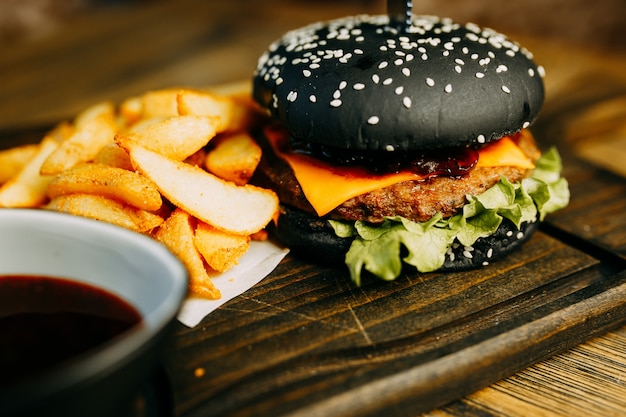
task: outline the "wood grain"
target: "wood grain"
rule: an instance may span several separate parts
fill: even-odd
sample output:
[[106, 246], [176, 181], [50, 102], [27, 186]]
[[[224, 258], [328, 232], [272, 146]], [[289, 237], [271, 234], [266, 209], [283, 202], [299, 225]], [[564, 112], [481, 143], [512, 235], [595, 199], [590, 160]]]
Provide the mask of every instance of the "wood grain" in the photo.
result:
[[[193, 329], [177, 325], [163, 361], [172, 389], [174, 416], [338, 415], [441, 416], [618, 415], [626, 411], [626, 337], [624, 300], [626, 296], [626, 182], [616, 162], [623, 138], [624, 98], [626, 94], [626, 55], [586, 49], [560, 40], [513, 35], [546, 67], [546, 104], [533, 130], [543, 147], [557, 144], [564, 160], [564, 173], [571, 185], [571, 206], [552, 216], [521, 250], [478, 271], [449, 274], [416, 274], [410, 270], [394, 283], [367, 281], [361, 288], [353, 287], [343, 269], [318, 267], [290, 256], [271, 275], [243, 295], [227, 303]], [[13, 48], [4, 47], [0, 56], [0, 146], [36, 141], [45, 127], [76, 114], [86, 106], [103, 99], [118, 101], [146, 90], [175, 85], [202, 86], [244, 79], [250, 74], [260, 52], [285, 30], [324, 18], [382, 10], [376, 2], [324, 3], [271, 0], [245, 3], [185, 0], [149, 2], [138, 6], [126, 4], [78, 17], [51, 37]]]
[[[505, 262], [497, 262], [483, 270], [452, 274], [408, 274], [392, 284], [370, 282], [358, 289], [351, 286], [345, 273], [337, 270], [314, 267], [291, 257], [261, 284], [226, 305], [201, 324], [202, 341], [198, 341], [193, 330], [180, 329], [167, 361], [173, 384], [182, 388], [177, 391], [177, 413], [184, 415], [243, 415], [304, 413], [308, 415], [374, 415], [391, 407], [397, 415], [425, 411], [484, 386], [581, 341], [582, 336], [605, 331], [616, 324], [605, 313], [623, 315], [621, 298], [626, 290], [625, 277], [614, 275], [596, 260], [542, 233], [537, 233], [521, 251]], [[206, 370], [201, 379], [194, 376], [196, 367]]]

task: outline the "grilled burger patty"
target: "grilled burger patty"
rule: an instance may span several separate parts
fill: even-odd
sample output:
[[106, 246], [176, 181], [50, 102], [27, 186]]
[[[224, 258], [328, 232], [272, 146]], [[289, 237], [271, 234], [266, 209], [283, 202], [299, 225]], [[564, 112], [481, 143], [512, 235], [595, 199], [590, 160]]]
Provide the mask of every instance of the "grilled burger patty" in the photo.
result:
[[[459, 178], [454, 177], [438, 176], [419, 181], [406, 181], [357, 196], [346, 201], [329, 213], [328, 218], [353, 221], [362, 220], [375, 223], [382, 221], [384, 216], [393, 216], [398, 215], [414, 221], [426, 221], [440, 212], [445, 218], [453, 215], [466, 203], [466, 195], [479, 195], [497, 183], [502, 175], [512, 182], [517, 182], [530, 175], [531, 170], [505, 166], [503, 167], [482, 167], [473, 169], [466, 175]], [[255, 183], [273, 189], [278, 195], [281, 202], [314, 215], [315, 211], [306, 198], [293, 172], [287, 163], [275, 155], [266, 140], [259, 134], [258, 140], [264, 148], [263, 158], [257, 170]], [[514, 135], [513, 138], [530, 160], [535, 161], [541, 155], [534, 138], [527, 130], [522, 134]]]

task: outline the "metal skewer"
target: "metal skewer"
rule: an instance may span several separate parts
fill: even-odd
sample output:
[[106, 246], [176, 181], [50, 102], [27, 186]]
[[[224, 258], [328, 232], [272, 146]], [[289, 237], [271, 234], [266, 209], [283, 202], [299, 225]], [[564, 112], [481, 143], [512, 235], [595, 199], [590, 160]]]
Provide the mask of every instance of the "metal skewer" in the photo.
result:
[[397, 27], [399, 31], [404, 32], [408, 32], [411, 25], [412, 13], [412, 0], [387, 0], [388, 14], [390, 18], [390, 25]]

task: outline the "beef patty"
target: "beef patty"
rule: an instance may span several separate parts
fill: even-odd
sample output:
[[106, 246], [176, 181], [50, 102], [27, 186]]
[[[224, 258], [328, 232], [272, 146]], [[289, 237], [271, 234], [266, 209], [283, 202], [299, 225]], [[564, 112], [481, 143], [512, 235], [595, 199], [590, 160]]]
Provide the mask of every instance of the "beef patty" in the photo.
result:
[[[515, 167], [506, 166], [476, 168], [460, 178], [440, 176], [417, 181], [413, 180], [399, 183], [363, 194], [347, 200], [328, 214], [328, 218], [354, 221], [361, 220], [375, 223], [382, 221], [385, 216], [400, 216], [415, 221], [427, 221], [440, 211], [445, 218], [454, 215], [466, 202], [466, 195], [479, 195], [497, 183], [502, 176], [515, 183], [531, 175], [531, 170]], [[253, 182], [261, 186], [273, 189], [277, 194], [282, 204], [289, 205], [314, 215], [315, 211], [306, 198], [293, 172], [287, 163], [275, 155], [264, 138], [258, 137], [259, 142], [263, 148], [263, 157], [257, 169]], [[511, 136], [530, 160], [535, 161], [539, 158], [540, 152], [530, 132], [526, 130]]]

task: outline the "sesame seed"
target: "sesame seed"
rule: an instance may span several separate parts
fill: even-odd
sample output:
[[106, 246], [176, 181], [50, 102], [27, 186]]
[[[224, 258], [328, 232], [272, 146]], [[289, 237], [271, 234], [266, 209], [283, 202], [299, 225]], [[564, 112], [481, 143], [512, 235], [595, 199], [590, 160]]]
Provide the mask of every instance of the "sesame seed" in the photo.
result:
[[407, 54], [405, 58], [405, 61], [408, 62], [412, 61], [414, 59], [414, 55], [412, 54]]
[[533, 68], [529, 68], [528, 70], [528, 74], [530, 77], [534, 77], [535, 73], [534, 69]]
[[476, 78], [484, 78], [485, 74], [480, 72], [478, 72], [475, 74]]
[[311, 95], [310, 94], [309, 99], [312, 103], [314, 103], [318, 100], [317, 99], [315, 95]]
[[330, 104], [333, 107], [340, 107], [342, 103], [343, 102], [339, 99], [335, 99], [331, 101]]
[[425, 53], [421, 55], [421, 59], [425, 61], [428, 60], [428, 55]]
[[489, 264], [489, 262], [487, 261], [483, 261], [482, 264], [482, 266], [488, 266]]
[[403, 99], [403, 104], [407, 109], [411, 107], [412, 103], [411, 99], [410, 98], [405, 96]]
[[543, 66], [538, 66], [537, 69], [538, 72], [541, 78], [545, 77], [545, 70]]
[[388, 85], [392, 84], [393, 80], [392, 78], [387, 78], [383, 81], [383, 85]]
[[472, 253], [470, 251], [464, 250], [463, 252], [463, 256], [469, 259], [472, 259], [473, 257]]
[[530, 122], [527, 121], [523, 123], [523, 128], [525, 129], [529, 127], [530, 126]]
[[486, 139], [484, 135], [480, 134], [481, 135], [478, 135], [477, 139], [478, 143], [485, 143]]
[[431, 78], [426, 78], [426, 84], [431, 87], [433, 87], [435, 85], [435, 81]]
[[284, 81], [282, 77], [280, 77], [276, 79], [276, 85], [281, 85]]
[[444, 91], [447, 93], [451, 93], [452, 91], [452, 86], [451, 84], [447, 84], [444, 88]]
[[372, 77], [372, 81], [376, 84], [378, 84], [380, 80], [380, 78], [377, 74], [373, 74]]
[[399, 66], [403, 64], [404, 62], [404, 60], [400, 58], [399, 58], [395, 60], [394, 59], [394, 64], [397, 66]]
[[361, 83], [356, 83], [353, 85], [353, 89], [359, 91], [359, 90], [363, 90], [365, 88], [365, 84]]
[[394, 91], [396, 93], [394, 94], [401, 95], [403, 93], [404, 87], [402, 86], [397, 87]]
[[509, 57], [514, 57], [515, 55], [515, 51], [514, 51], [510, 49], [509, 49], [505, 51], [506, 55], [511, 56]]
[[340, 90], [335, 90], [333, 94], [333, 98], [335, 99], [339, 99], [341, 97], [341, 93]]
[[511, 237], [513, 234], [513, 232], [511, 231], [507, 231], [506, 235], [507, 237]]
[[304, 77], [310, 77], [312, 73], [311, 72], [311, 71], [306, 69], [302, 71]]
[[486, 255], [487, 255], [487, 258], [491, 258], [493, 255], [493, 248], [489, 248]]
[[361, 49], [356, 49], [355, 48], [354, 53], [360, 55], [364, 54], [364, 51]]
[[523, 238], [524, 237], [524, 233], [520, 231], [516, 234], [516, 237], [518, 240]]
[[496, 69], [496, 73], [500, 73], [505, 72], [509, 69], [506, 66], [501, 64]]
[[385, 150], [389, 152], [393, 152], [395, 149], [393, 145], [388, 144], [388, 145], [385, 146]]
[[507, 93], [508, 94], [512, 93], [511, 92], [509, 88], [507, 86], [503, 85], [501, 88], [503, 92]]
[[460, 65], [456, 65], [455, 68], [455, 72], [456, 72], [460, 74], [462, 71], [462, 69]]
[[287, 100], [291, 102], [295, 102], [297, 98], [297, 92], [295, 91], [290, 91], [287, 96]]
[[403, 75], [407, 76], [408, 77], [410, 76], [411, 72], [409, 68], [403, 68], [402, 71]]
[[388, 62], [384, 61], [383, 61], [379, 63], [378, 68], [379, 69], [383, 69], [387, 67], [388, 66]]
[[320, 67], [321, 66], [317, 63], [311, 63], [309, 66], [310, 69], [319, 69]]
[[339, 89], [341, 90], [346, 88], [347, 86], [347, 82], [345, 81], [341, 81], [339, 85]]
[[368, 124], [373, 125], [378, 124], [380, 119], [379, 118], [378, 116], [372, 116], [367, 119]]

